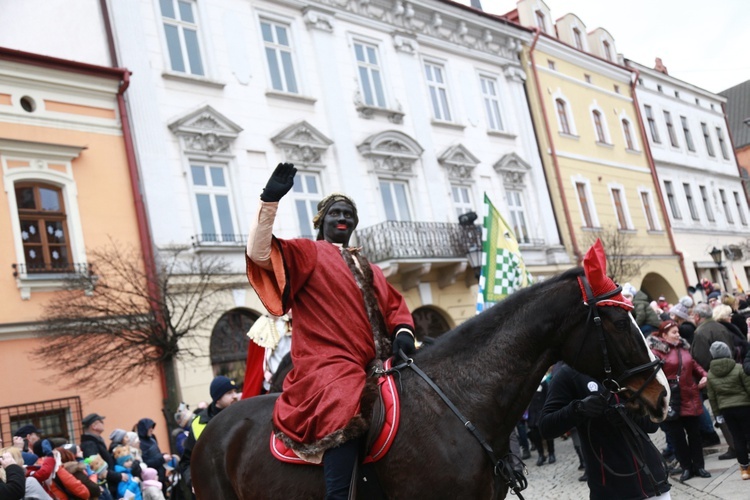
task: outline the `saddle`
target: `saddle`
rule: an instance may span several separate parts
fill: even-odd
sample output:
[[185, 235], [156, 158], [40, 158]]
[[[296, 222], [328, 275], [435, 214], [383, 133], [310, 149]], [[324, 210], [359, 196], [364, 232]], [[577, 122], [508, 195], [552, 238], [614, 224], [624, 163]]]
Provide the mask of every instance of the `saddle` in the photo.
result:
[[[365, 440], [366, 444], [366, 454], [362, 463], [367, 464], [376, 462], [384, 457], [389, 450], [397, 433], [400, 417], [400, 403], [394, 374], [381, 375], [382, 370], [374, 370], [375, 375], [379, 375], [377, 382], [378, 396], [373, 403], [372, 413], [369, 430]], [[277, 459], [285, 463], [315, 465], [323, 465], [310, 463], [297, 455], [281, 441], [277, 439], [275, 433], [271, 431], [270, 444], [271, 454]], [[392, 359], [387, 359], [382, 367], [387, 370], [392, 366]]]

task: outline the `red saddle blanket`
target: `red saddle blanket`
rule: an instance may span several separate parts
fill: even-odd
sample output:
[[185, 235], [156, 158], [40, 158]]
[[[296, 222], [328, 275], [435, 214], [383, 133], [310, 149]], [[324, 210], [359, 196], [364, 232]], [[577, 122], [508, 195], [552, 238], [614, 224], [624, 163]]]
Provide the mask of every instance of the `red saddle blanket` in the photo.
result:
[[[383, 458], [390, 448], [397, 432], [400, 418], [400, 409], [399, 398], [393, 373], [379, 378], [378, 383], [379, 390], [385, 411], [385, 418], [380, 431], [363, 462], [364, 463], [373, 463]], [[280, 461], [288, 463], [315, 465], [299, 457], [281, 441], [277, 439], [272, 431], [270, 441], [271, 454]], [[384, 369], [389, 369], [391, 365], [391, 358], [384, 363]]]

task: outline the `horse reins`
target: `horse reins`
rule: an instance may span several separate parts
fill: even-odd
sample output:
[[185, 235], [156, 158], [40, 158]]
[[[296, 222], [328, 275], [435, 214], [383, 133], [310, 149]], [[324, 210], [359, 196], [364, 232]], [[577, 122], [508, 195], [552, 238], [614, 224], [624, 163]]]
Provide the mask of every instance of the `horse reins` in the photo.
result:
[[438, 395], [462, 422], [464, 426], [478, 441], [493, 465], [493, 473], [495, 477], [500, 477], [506, 485], [520, 500], [525, 500], [520, 492], [528, 486], [527, 479], [523, 473], [512, 469], [511, 461], [519, 461], [525, 467], [524, 463], [515, 455], [509, 453], [502, 459], [498, 459], [493, 449], [481, 432], [470, 420], [466, 418], [434, 381], [415, 364], [412, 358], [406, 356], [402, 351], [398, 352], [403, 362], [383, 372], [383, 374], [398, 373], [405, 368], [410, 368], [418, 374]]

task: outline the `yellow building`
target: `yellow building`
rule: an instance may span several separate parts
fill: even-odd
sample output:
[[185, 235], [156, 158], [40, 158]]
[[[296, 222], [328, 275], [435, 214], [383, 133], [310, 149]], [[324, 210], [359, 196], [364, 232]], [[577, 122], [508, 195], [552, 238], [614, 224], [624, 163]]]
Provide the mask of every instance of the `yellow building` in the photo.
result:
[[567, 14], [552, 24], [550, 11], [541, 0], [522, 0], [508, 18], [535, 30], [533, 41], [523, 49], [522, 58], [531, 109], [554, 208], [566, 248], [579, 264], [591, 240], [601, 236], [609, 255], [611, 273], [615, 262], [642, 265], [636, 274], [625, 271], [615, 277], [645, 291], [653, 300], [662, 294], [672, 303], [685, 293], [687, 283], [682, 262], [672, 240], [655, 176], [632, 88], [633, 73], [617, 62], [614, 40], [602, 27], [588, 32], [582, 21], [573, 14]]
[[127, 70], [95, 66], [0, 48], [0, 161], [3, 189], [0, 193], [0, 254], [3, 272], [0, 276], [0, 363], [5, 373], [0, 399], [0, 433], [4, 443], [11, 443], [13, 432], [22, 424], [33, 423], [47, 436], [60, 436], [79, 443], [82, 416], [94, 412], [104, 415], [107, 432], [117, 427], [129, 430], [141, 418], [148, 417], [162, 424], [155, 429], [166, 451], [167, 435], [161, 412], [163, 395], [160, 380], [139, 379], [139, 373], [132, 374], [136, 384], [126, 385], [110, 376], [104, 363], [97, 371], [95, 382], [112, 384], [106, 399], [94, 399], [88, 386], [68, 388], [69, 383], [56, 372], [59, 361], [52, 355], [42, 360], [31, 358], [30, 352], [41, 345], [38, 337], [39, 319], [50, 300], [65, 287], [68, 276], [97, 271], [90, 259], [91, 251], [109, 244], [111, 237], [120, 245], [140, 248], [145, 225], [139, 224], [133, 187], [138, 175], [127, 154], [128, 136], [123, 132], [122, 97], [128, 76]]

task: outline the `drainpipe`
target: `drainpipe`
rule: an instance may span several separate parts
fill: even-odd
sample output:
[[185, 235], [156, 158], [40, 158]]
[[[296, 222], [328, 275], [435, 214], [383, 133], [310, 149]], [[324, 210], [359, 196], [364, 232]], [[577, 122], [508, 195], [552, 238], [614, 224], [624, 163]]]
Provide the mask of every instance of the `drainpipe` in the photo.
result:
[[533, 41], [530, 47], [529, 54], [530, 61], [535, 82], [536, 91], [543, 117], [544, 125], [548, 140], [558, 186], [560, 193], [563, 210], [569, 233], [571, 240], [572, 249], [576, 259], [576, 265], [581, 265], [583, 260], [578, 244], [573, 226], [569, 208], [564, 190], [561, 173], [554, 143], [550, 129], [549, 120], [546, 112], [538, 74], [534, 57], [534, 53], [535, 47], [541, 34], [541, 30], [538, 26], [534, 28], [535, 33]]
[[[117, 97], [118, 108], [120, 116], [131, 187], [135, 207], [141, 249], [148, 281], [147, 285], [152, 309], [156, 315], [158, 320], [164, 324], [164, 319], [158, 304], [161, 294], [158, 286], [153, 244], [141, 189], [141, 183], [127, 107], [124, 95], [129, 86], [131, 73], [126, 69], [122, 69], [122, 82], [118, 90]], [[112, 27], [107, 0], [100, 0], [100, 6], [112, 65], [118, 67], [118, 61]], [[163, 365], [159, 364], [159, 369], [163, 401], [168, 401], [168, 390]]]
[[639, 123], [641, 134], [641, 140], [644, 148], [659, 202], [664, 219], [671, 248], [674, 254], [678, 256], [681, 271], [684, 282], [686, 288], [690, 285], [685, 268], [685, 259], [683, 253], [677, 249], [673, 238], [672, 229], [664, 199], [661, 190], [659, 181], [645, 128], [640, 110], [640, 108], [636, 93], [636, 88], [640, 73], [637, 68], [629, 67], [631, 71], [631, 94], [636, 110], [636, 115]]

